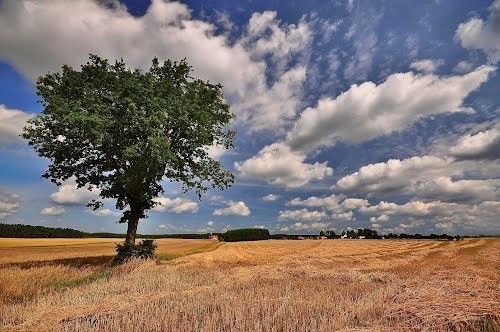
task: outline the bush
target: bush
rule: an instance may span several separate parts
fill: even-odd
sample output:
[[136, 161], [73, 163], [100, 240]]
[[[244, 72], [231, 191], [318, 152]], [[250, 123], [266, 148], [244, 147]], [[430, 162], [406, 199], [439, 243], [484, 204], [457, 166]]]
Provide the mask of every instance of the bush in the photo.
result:
[[134, 244], [120, 243], [116, 244], [116, 251], [117, 253], [113, 260], [113, 264], [121, 264], [133, 258], [144, 259], [152, 259], [157, 246], [154, 240], [144, 240], [138, 244]]
[[246, 241], [266, 240], [270, 238], [270, 234], [267, 229], [253, 228], [249, 228], [245, 229], [230, 230], [222, 234], [223, 240], [227, 242]]

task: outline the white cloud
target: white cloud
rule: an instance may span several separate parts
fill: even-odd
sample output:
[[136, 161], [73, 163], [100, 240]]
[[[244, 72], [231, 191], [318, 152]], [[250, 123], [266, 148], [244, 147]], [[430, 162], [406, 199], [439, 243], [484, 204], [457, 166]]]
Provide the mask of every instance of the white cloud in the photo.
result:
[[433, 156], [416, 156], [402, 160], [390, 160], [386, 162], [371, 164], [361, 167], [359, 171], [339, 179], [333, 188], [342, 192], [355, 193], [366, 193], [370, 195], [389, 193], [401, 193], [410, 194], [419, 199], [432, 200], [438, 199], [450, 202], [478, 202], [488, 200], [494, 200], [500, 197], [500, 180], [488, 178], [484, 179], [456, 179], [472, 173], [488, 177], [494, 174], [499, 166], [493, 162], [474, 163], [468, 162], [457, 162], [450, 158], [445, 159]]
[[384, 222], [389, 221], [390, 217], [388, 215], [384, 214], [381, 215], [377, 217], [372, 217], [370, 218], [370, 222], [374, 223], [375, 222]]
[[304, 200], [298, 198], [294, 198], [285, 205], [292, 206], [298, 206], [319, 207], [325, 210], [329, 211], [333, 211], [332, 218], [339, 220], [353, 220], [353, 213], [351, 210], [370, 205], [366, 199], [348, 198], [346, 200], [344, 195], [337, 195], [333, 194], [325, 197], [320, 197], [312, 196]]
[[462, 207], [462, 205], [455, 203], [449, 203], [437, 201], [430, 202], [412, 201], [401, 205], [391, 202], [380, 201], [377, 205], [367, 207], [363, 207], [359, 209], [360, 212], [365, 214], [386, 215], [392, 215], [396, 214], [403, 215], [415, 216], [438, 215], [449, 215], [454, 213], [458, 208]]
[[456, 31], [456, 37], [464, 48], [475, 49], [480, 49], [486, 52], [489, 56], [492, 62], [496, 62], [500, 60], [500, 0], [495, 0], [489, 8], [490, 14], [486, 21], [479, 18], [473, 18], [466, 22], [459, 25]]
[[0, 192], [0, 220], [2, 220], [6, 217], [16, 212], [21, 206], [21, 201], [19, 197], [15, 194], [11, 194], [1, 191]]
[[440, 59], [435, 60], [431, 59], [426, 59], [422, 60], [416, 61], [410, 64], [410, 67], [418, 71], [420, 71], [426, 73], [431, 73], [435, 72], [438, 68], [444, 64], [444, 60]]
[[52, 207], [43, 208], [40, 212], [41, 215], [58, 216], [64, 214], [65, 210], [63, 207], [56, 206], [52, 206]]
[[33, 117], [33, 114], [26, 113], [22, 111], [13, 109], [9, 109], [4, 105], [0, 104], [0, 147], [5, 146], [9, 144], [20, 142], [22, 140], [19, 136], [22, 132], [23, 127], [26, 126], [28, 120]]
[[85, 205], [93, 200], [99, 198], [100, 190], [97, 188], [93, 188], [90, 192], [86, 187], [78, 188], [76, 183], [74, 179], [69, 179], [60, 186], [58, 187], [58, 191], [50, 195], [51, 200], [57, 204], [66, 205]]
[[471, 71], [472, 71], [473, 67], [472, 63], [471, 63], [467, 61], [461, 61], [457, 63], [458, 64], [454, 67], [453, 71], [459, 73], [467, 73]]
[[209, 226], [214, 226], [214, 222], [212, 221], [210, 221], [206, 224]]
[[243, 201], [229, 201], [226, 208], [215, 209], [213, 213], [214, 216], [249, 216], [250, 214], [250, 210], [245, 204]]
[[446, 201], [461, 202], [473, 202], [500, 199], [500, 179], [472, 180], [458, 180], [454, 181], [449, 177], [442, 176], [421, 181], [414, 184], [410, 191], [416, 195], [416, 197], [427, 199], [438, 199]]
[[265, 229], [265, 226], [263, 225], [254, 225], [253, 228], [256, 228]]
[[238, 121], [245, 123], [249, 122], [253, 124], [250, 130], [277, 129], [283, 126], [295, 117], [297, 109], [300, 104], [302, 92], [302, 86], [306, 78], [306, 70], [305, 66], [297, 66], [286, 72], [266, 91], [244, 99], [235, 107], [243, 114]]
[[353, 218], [353, 212], [351, 211], [347, 211], [349, 212], [338, 213], [334, 213], [332, 216], [333, 219], [342, 220], [352, 220]]
[[378, 85], [371, 82], [366, 82], [360, 85], [352, 85], [349, 90], [341, 94], [334, 99], [324, 98], [319, 100], [317, 106], [308, 108], [302, 112], [293, 129], [287, 136], [287, 143], [294, 150], [300, 150], [311, 151], [323, 145], [331, 145], [336, 137], [353, 142], [360, 142], [403, 129], [415, 121], [423, 117], [434, 114], [449, 112], [472, 111], [462, 105], [464, 99], [489, 78], [491, 73], [497, 68], [489, 66], [483, 66], [468, 74], [461, 76], [440, 77], [432, 74], [424, 75], [415, 74], [411, 72], [391, 74], [386, 81]]
[[105, 209], [92, 210], [88, 210], [88, 214], [89, 213], [96, 216], [120, 216], [123, 214], [117, 211], [113, 211], [109, 209], [105, 208]]
[[471, 135], [467, 135], [460, 138], [455, 146], [450, 149], [450, 154], [459, 160], [474, 159], [500, 159], [500, 126], [497, 126], [491, 129]]
[[[0, 58], [12, 64], [33, 81], [40, 75], [60, 70], [62, 63], [75, 67], [85, 62], [88, 53], [98, 54], [111, 59], [123, 58], [133, 68], [147, 69], [153, 56], [178, 60], [185, 57], [194, 70], [194, 76], [223, 84], [225, 93], [238, 116], [237, 120], [253, 129], [275, 129], [292, 119], [299, 104], [305, 72], [304, 66], [300, 64], [288, 69], [295, 55], [305, 51], [312, 37], [308, 21], [304, 18], [296, 24], [285, 24], [279, 21], [275, 12], [254, 13], [240, 38], [232, 41], [227, 33], [216, 34], [217, 25], [192, 18], [190, 9], [182, 3], [159, 0], [154, 0], [143, 17], [135, 17], [128, 12], [126, 7], [116, 2], [107, 2], [82, 0], [66, 1], [41, 1], [24, 0], [3, 2], [0, 14]], [[266, 110], [272, 110], [273, 117], [269, 119]], [[268, 55], [273, 59], [269, 64]], [[67, 17], [72, 17], [69, 25]]]
[[424, 156], [420, 157], [416, 156], [411, 158], [402, 160], [392, 159], [386, 162], [371, 164], [362, 167], [356, 172], [350, 175], [344, 177], [337, 181], [335, 188], [344, 192], [356, 192], [360, 193], [383, 192], [388, 192], [402, 189], [406, 187], [418, 176], [423, 174], [430, 175], [434, 172], [439, 172], [449, 164], [448, 160], [432, 156]]
[[288, 206], [299, 206], [316, 207], [320, 207], [332, 211], [337, 211], [341, 210], [339, 203], [345, 197], [342, 195], [337, 195], [333, 194], [325, 197], [320, 197], [312, 196], [302, 201], [300, 198], [295, 198], [285, 204]]
[[280, 185], [289, 188], [295, 188], [303, 186], [314, 180], [321, 180], [333, 174], [333, 169], [327, 166], [327, 162], [321, 163], [317, 162], [313, 164], [309, 164], [305, 162], [306, 158], [305, 154], [293, 152], [289, 147], [282, 143], [275, 143], [264, 147], [256, 156], [240, 163], [236, 161], [235, 167], [243, 178], [250, 178], [263, 180], [270, 184]]
[[301, 222], [297, 222], [289, 226], [281, 227], [280, 230], [285, 232], [289, 231], [310, 230], [324, 230], [328, 228], [329, 228], [330, 223], [318, 222], [307, 223]]
[[311, 150], [323, 145], [331, 145], [333, 139], [337, 137], [354, 142], [361, 142], [402, 129], [420, 118], [433, 114], [468, 110], [463, 107], [462, 103], [465, 98], [487, 80], [496, 68], [488, 66], [483, 66], [470, 73], [463, 76], [440, 77], [435, 75], [416, 75], [412, 73], [399, 73], [389, 76], [386, 81], [378, 85], [371, 82], [366, 82], [360, 85], [352, 85], [350, 89], [334, 99], [328, 98], [320, 99], [316, 107], [307, 109], [301, 114], [294, 127], [287, 137], [288, 144], [295, 150]]
[[293, 25], [283, 26], [277, 18], [277, 11], [267, 11], [262, 13], [253, 13], [249, 21], [246, 33], [243, 39], [242, 43], [250, 50], [253, 57], [262, 58], [268, 55], [271, 55], [279, 70], [283, 68], [293, 54], [299, 53], [310, 43], [312, 34], [308, 23], [303, 16], [298, 25]]
[[182, 198], [178, 197], [174, 199], [171, 199], [167, 197], [158, 197], [153, 200], [158, 203], [151, 211], [158, 212], [163, 212], [167, 211], [167, 212], [175, 214], [183, 214], [194, 213], [198, 212], [198, 204], [195, 202], [187, 198]]
[[269, 202], [271, 201], [275, 201], [281, 196], [273, 194], [269, 194], [267, 195], [262, 197], [262, 200]]
[[466, 204], [450, 203], [438, 201], [425, 202], [419, 201], [411, 201], [404, 204], [399, 204], [382, 201], [376, 205], [359, 209], [364, 214], [378, 216], [370, 218], [370, 222], [381, 221], [384, 223], [384, 227], [383, 232], [392, 232], [399, 233], [419, 228], [428, 232], [438, 232], [444, 229], [452, 230], [457, 233], [478, 234], [485, 232], [489, 234], [494, 234], [500, 230], [500, 226], [498, 223], [498, 216], [500, 212], [500, 201], [486, 201], [479, 204]]
[[300, 210], [285, 210], [279, 212], [278, 221], [292, 220], [309, 221], [318, 221], [326, 218], [327, 216], [325, 212], [321, 211], [310, 211], [304, 208]]
[[368, 201], [369, 200], [364, 199], [350, 198], [346, 198], [340, 205], [340, 207], [345, 210], [351, 210], [356, 209], [361, 207], [370, 205]]
[[219, 145], [212, 145], [206, 149], [207, 152], [209, 157], [216, 160], [220, 160], [222, 156], [229, 154], [233, 154], [234, 153], [233, 151], [229, 149], [225, 149], [223, 146]]

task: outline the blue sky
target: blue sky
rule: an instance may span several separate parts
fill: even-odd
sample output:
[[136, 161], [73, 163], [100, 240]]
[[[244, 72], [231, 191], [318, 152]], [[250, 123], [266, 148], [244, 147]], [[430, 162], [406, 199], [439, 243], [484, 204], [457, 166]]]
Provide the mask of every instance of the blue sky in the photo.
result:
[[224, 84], [224, 94], [237, 117], [231, 126], [238, 130], [233, 151], [212, 147], [210, 152], [237, 176], [233, 187], [223, 192], [211, 191], [200, 202], [194, 194], [182, 194], [178, 185], [165, 181], [165, 196], [158, 199], [159, 204], [139, 226], [139, 233], [209, 232], [242, 227], [265, 227], [276, 233], [314, 233], [329, 229], [341, 230], [364, 227], [399, 233], [500, 234], [500, 125], [498, 121], [500, 110], [498, 63], [500, 59], [500, 1], [434, 0], [413, 2], [346, 0], [324, 1], [189, 1], [183, 2], [151, 1], [0, 1], [0, 222], [75, 228], [87, 231], [125, 232], [125, 225], [115, 223], [120, 213], [109, 200], [101, 211], [91, 213], [84, 205], [99, 193], [77, 190], [71, 180], [59, 188], [40, 178], [48, 162], [36, 156], [18, 136], [27, 120], [42, 110], [34, 86], [37, 76], [60, 69], [62, 63], [78, 67], [91, 52], [112, 59], [123, 58], [131, 67], [147, 69], [153, 57], [178, 60], [185, 57], [193, 67], [195, 76]]

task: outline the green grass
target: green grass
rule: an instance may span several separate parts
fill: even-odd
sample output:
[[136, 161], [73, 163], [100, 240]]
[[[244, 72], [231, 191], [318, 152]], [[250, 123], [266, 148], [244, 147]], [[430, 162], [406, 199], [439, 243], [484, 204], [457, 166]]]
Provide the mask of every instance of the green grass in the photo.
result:
[[52, 281], [48, 286], [48, 288], [52, 288], [59, 291], [75, 287], [86, 284], [88, 284], [101, 279], [106, 279], [112, 276], [112, 272], [110, 268], [105, 270], [96, 272], [78, 279], [73, 279], [59, 280], [55, 277]]

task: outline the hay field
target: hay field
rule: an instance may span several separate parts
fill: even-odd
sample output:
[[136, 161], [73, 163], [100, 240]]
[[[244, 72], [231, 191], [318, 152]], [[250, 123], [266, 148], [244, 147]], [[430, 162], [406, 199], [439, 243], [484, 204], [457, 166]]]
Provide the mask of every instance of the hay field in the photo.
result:
[[[110, 259], [115, 253], [115, 243], [124, 241], [120, 239], [101, 238], [75, 239], [28, 239], [0, 238], [0, 266], [5, 264], [37, 261], [60, 260], [67, 260], [73, 258], [98, 257], [99, 255], [103, 260]], [[158, 246], [156, 253], [159, 259], [171, 259], [197, 252], [201, 252], [214, 249], [220, 244], [212, 240], [184, 239], [156, 239]]]
[[149, 262], [132, 262], [116, 269], [111, 276], [80, 285], [37, 295], [27, 301], [4, 303], [0, 308], [0, 330], [9, 331], [59, 330], [64, 331], [498, 331], [500, 310], [500, 239], [469, 239], [457, 242], [448, 242], [424, 240], [340, 240], [273, 241], [227, 243], [213, 251], [192, 255], [161, 263]]
[[[54, 291], [59, 291], [93, 282], [99, 279], [106, 279], [115, 274], [117, 269], [107, 266], [115, 253], [115, 244], [121, 239], [23, 239], [0, 238], [0, 306], [7, 303], [24, 302], [29, 301], [37, 296]], [[160, 260], [168, 260], [192, 254], [213, 250], [220, 246], [220, 242], [209, 240], [185, 239], [159, 239], [155, 241], [158, 245], [155, 257]]]

